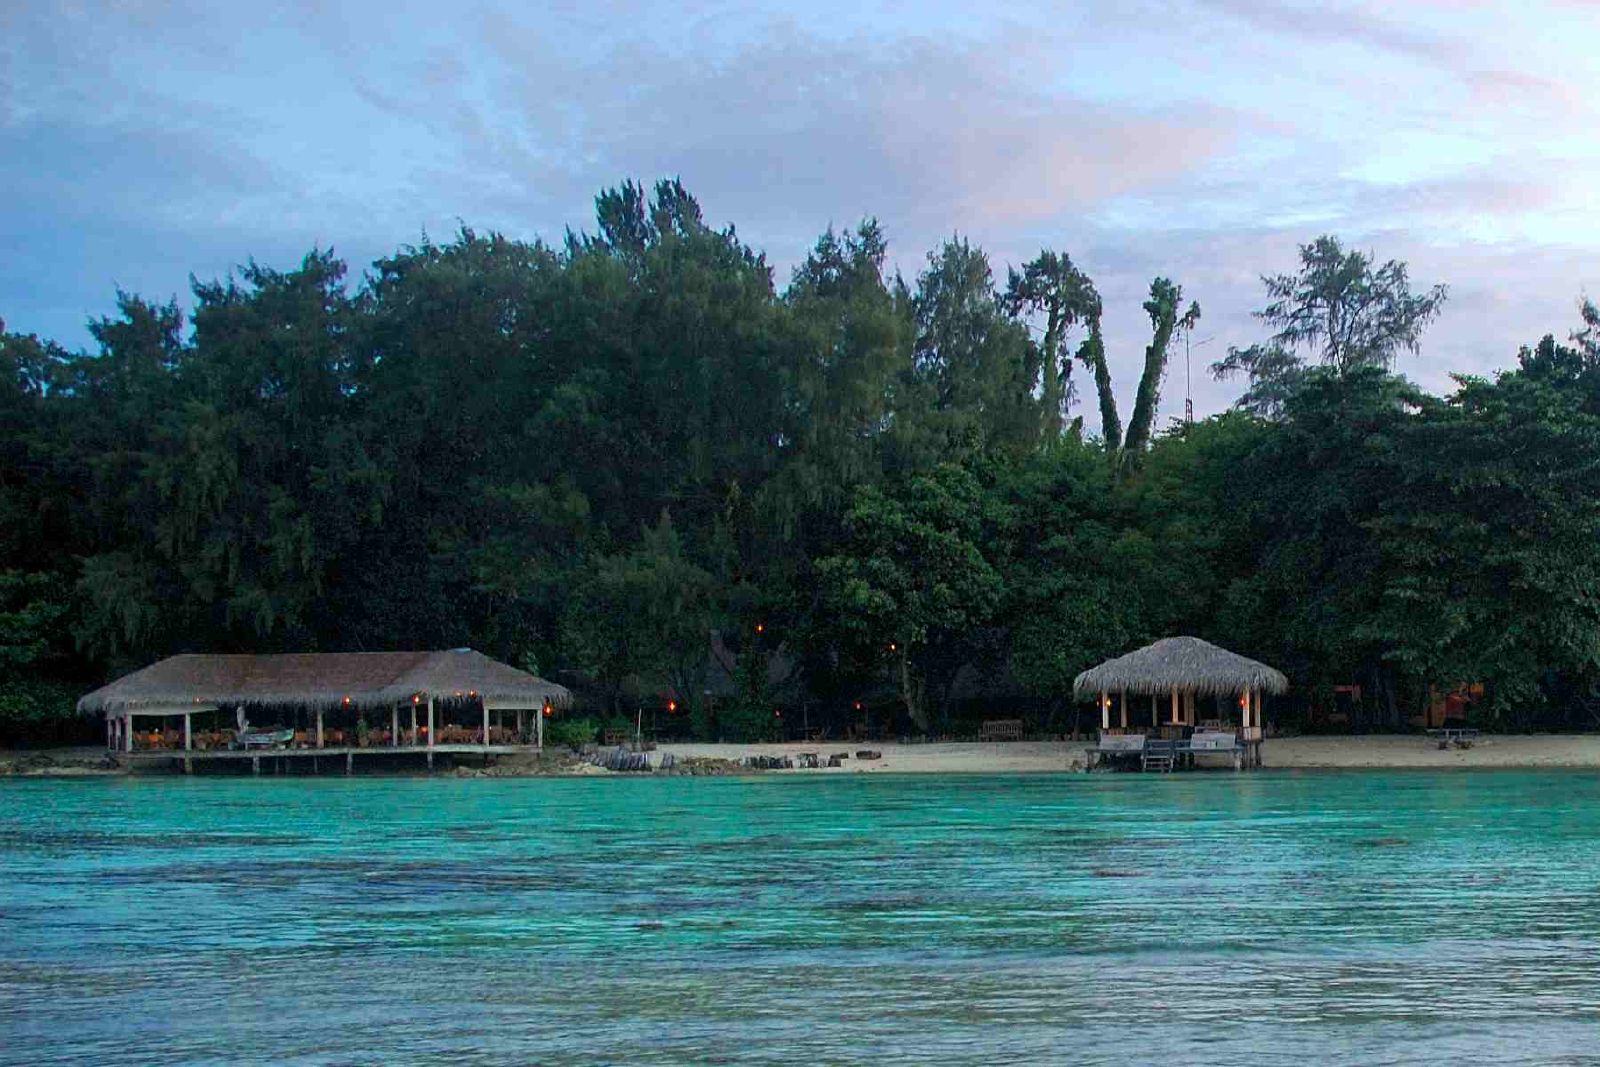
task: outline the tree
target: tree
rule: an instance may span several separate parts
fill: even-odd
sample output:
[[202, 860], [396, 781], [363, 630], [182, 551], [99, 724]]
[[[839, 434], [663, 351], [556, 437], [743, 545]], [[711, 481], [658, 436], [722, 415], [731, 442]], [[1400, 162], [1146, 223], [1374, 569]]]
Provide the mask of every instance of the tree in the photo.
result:
[[844, 519], [849, 536], [845, 549], [816, 563], [815, 572], [841, 655], [875, 659], [888, 666], [908, 716], [919, 731], [928, 731], [936, 716], [945, 719], [950, 685], [961, 666], [972, 659], [1002, 600], [1002, 578], [983, 551], [997, 518], [982, 486], [972, 473], [956, 465], [944, 464], [889, 489], [863, 485]]
[[1305, 353], [1338, 375], [1362, 367], [1390, 369], [1400, 350], [1416, 352], [1422, 331], [1438, 315], [1449, 291], [1439, 284], [1421, 294], [1412, 293], [1406, 264], [1392, 259], [1374, 270], [1372, 254], [1346, 250], [1336, 237], [1325, 235], [1300, 248], [1300, 273], [1261, 276], [1271, 302], [1254, 314], [1276, 331], [1265, 343], [1233, 349], [1211, 368], [1218, 379], [1244, 373], [1250, 384], [1239, 405], [1263, 414], [1278, 414], [1308, 366]]
[[920, 408], [911, 424], [933, 431], [921, 441], [924, 456], [929, 449], [941, 457], [953, 449], [975, 451], [1010, 449], [1019, 452], [1035, 447], [1041, 422], [1039, 403], [1032, 394], [1032, 373], [1038, 354], [1022, 325], [1005, 314], [1003, 302], [994, 287], [990, 265], [984, 251], [955, 236], [929, 255], [927, 267], [918, 277], [912, 304], [917, 329], [912, 368], [913, 397]]
[[576, 665], [603, 684], [613, 715], [623, 710], [621, 698], [630, 679], [649, 689], [672, 687], [683, 710], [694, 720], [704, 692], [704, 674], [712, 631], [719, 619], [719, 590], [712, 576], [687, 556], [670, 516], [664, 512], [656, 526], [644, 528], [639, 545], [627, 552], [591, 559], [589, 578], [577, 592], [567, 618], [567, 653]]
[[1073, 264], [1069, 256], [1046, 249], [1019, 272], [1010, 268], [1004, 302], [1007, 312], [1015, 317], [1042, 311], [1046, 317], [1046, 327], [1040, 346], [1040, 399], [1044, 417], [1045, 440], [1052, 440], [1061, 435], [1064, 415], [1072, 400], [1071, 363], [1065, 343], [1066, 334], [1075, 324], [1092, 319], [1098, 325], [1100, 300], [1091, 280]]

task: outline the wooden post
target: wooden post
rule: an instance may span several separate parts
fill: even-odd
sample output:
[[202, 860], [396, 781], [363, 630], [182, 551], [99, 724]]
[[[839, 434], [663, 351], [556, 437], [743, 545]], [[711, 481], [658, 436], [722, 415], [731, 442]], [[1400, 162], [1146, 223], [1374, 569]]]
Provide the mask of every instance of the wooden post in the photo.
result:
[[410, 716], [411, 747], [415, 747], [418, 743], [418, 724], [417, 705], [415, 699], [411, 705]]
[[544, 716], [542, 706], [536, 714], [536, 746], [542, 753], [544, 734], [545, 716]]
[[132, 724], [133, 718], [133, 714], [131, 710], [125, 713], [124, 723], [124, 741], [127, 751], [131, 753], [134, 749], [133, 730]]
[[1108, 695], [1105, 691], [1100, 691], [1099, 698], [1102, 714], [1102, 730], [1107, 732], [1110, 728], [1110, 703]]
[[399, 742], [398, 733], [398, 704], [391, 705], [391, 747], [397, 747]]
[[1171, 692], [1171, 721], [1172, 725], [1181, 725], [1179, 705], [1179, 693], [1175, 686]]
[[324, 747], [324, 733], [323, 710], [319, 706], [316, 712], [316, 746], [319, 750]]
[[[432, 749], [435, 745], [435, 725], [434, 700], [430, 694], [427, 705], [427, 748]], [[432, 752], [429, 756], [429, 765], [432, 766]]]
[[185, 713], [184, 718], [184, 747], [186, 751], [192, 750], [192, 713]]
[[483, 743], [486, 749], [490, 742], [490, 710], [486, 699], [481, 701], [482, 705], [483, 739]]
[[1120, 728], [1125, 730], [1129, 727], [1128, 719], [1127, 696], [1126, 690], [1122, 689], [1119, 694]]
[[519, 745], [524, 744], [526, 735], [525, 724], [525, 709], [520, 708], [516, 710], [516, 740]]

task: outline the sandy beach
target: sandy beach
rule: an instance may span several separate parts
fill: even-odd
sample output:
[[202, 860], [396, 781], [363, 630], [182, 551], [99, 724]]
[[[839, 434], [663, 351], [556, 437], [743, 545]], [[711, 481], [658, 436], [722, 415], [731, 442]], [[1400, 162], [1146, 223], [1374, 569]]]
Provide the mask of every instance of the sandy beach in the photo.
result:
[[[1356, 768], [1435, 768], [1600, 767], [1600, 735], [1487, 735], [1470, 749], [1441, 749], [1421, 735], [1278, 737], [1265, 742], [1264, 755], [1267, 769]], [[662, 744], [652, 755], [653, 766], [668, 752], [678, 758], [741, 761], [746, 757], [849, 753], [842, 767], [774, 772], [783, 774], [914, 773], [982, 774], [995, 773], [1042, 773], [1081, 770], [1086, 741], [1070, 742], [833, 743], [731, 744], [694, 743]], [[105, 767], [102, 749], [85, 747], [47, 750], [0, 750], [0, 775], [71, 776], [126, 773], [123, 767]], [[520, 768], [511, 760], [501, 773], [549, 773], [549, 766]], [[882, 753], [876, 760], [857, 759], [855, 754], [863, 749]], [[607, 774], [597, 767], [572, 768], [576, 773]], [[1212, 760], [1217, 767], [1227, 766], [1226, 761]]]
[[[1441, 749], [1422, 735], [1281, 737], [1265, 742], [1264, 757], [1267, 768], [1389, 768], [1600, 767], [1600, 735], [1510, 735], [1485, 737], [1469, 749]], [[1086, 741], [1074, 742], [1037, 742], [898, 744], [797, 743], [764, 745], [664, 744], [658, 751], [686, 757], [737, 759], [752, 755], [797, 755], [803, 752], [852, 753], [841, 768], [806, 773], [1034, 773], [1081, 769]], [[855, 760], [854, 751], [865, 748], [881, 752], [879, 761]]]

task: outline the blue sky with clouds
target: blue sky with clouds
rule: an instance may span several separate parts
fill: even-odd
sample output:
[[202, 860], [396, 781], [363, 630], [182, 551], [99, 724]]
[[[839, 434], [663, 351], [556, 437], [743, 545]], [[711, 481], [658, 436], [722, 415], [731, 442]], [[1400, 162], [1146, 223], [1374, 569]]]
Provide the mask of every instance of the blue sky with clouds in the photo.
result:
[[[999, 272], [1047, 245], [1068, 252], [1095, 277], [1106, 299], [1108, 340], [1121, 391], [1131, 393], [1147, 335], [1139, 305], [1152, 274], [1171, 275], [1205, 308], [1195, 366], [1258, 336], [1259, 273], [1293, 269], [1297, 244], [1325, 231], [1410, 265], [1416, 283], [1450, 282], [1452, 301], [1405, 372], [1438, 389], [1451, 371], [1485, 373], [1512, 361], [1517, 345], [1572, 328], [1580, 295], [1600, 291], [1600, 139], [1592, 135], [1600, 93], [1600, 6], [1590, 0], [1295, 3], [1291, 0], [1130, 0], [1103, 4], [582, 2], [414, 4], [316, 0], [271, 4], [11, 1], [0, 5], [0, 314], [11, 328], [87, 345], [86, 319], [113, 311], [116, 288], [186, 302], [189, 274], [214, 278], [247, 258], [289, 267], [312, 246], [332, 246], [357, 269], [399, 245], [467, 225], [530, 238], [588, 226], [594, 191], [627, 177], [681, 175], [714, 223], [732, 222], [786, 274], [824, 226], [879, 216], [908, 276], [939, 238], [957, 230], [988, 249]], [[1197, 407], [1219, 410], [1238, 390], [1195, 373]], [[1166, 387], [1166, 414], [1182, 408], [1181, 364]]]

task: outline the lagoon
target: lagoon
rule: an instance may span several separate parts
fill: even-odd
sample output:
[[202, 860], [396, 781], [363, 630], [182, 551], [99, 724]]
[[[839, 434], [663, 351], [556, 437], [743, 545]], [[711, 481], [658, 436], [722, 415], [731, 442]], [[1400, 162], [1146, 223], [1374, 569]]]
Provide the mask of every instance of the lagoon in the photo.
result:
[[998, 1062], [1431, 1063], [1452, 1058], [1526, 1064], [1591, 1054], [1600, 1041], [1600, 774], [1550, 771], [1217, 773], [1180, 775], [781, 776], [723, 779], [212, 779], [0, 780], [0, 1063], [452, 1062], [994, 1063]]

